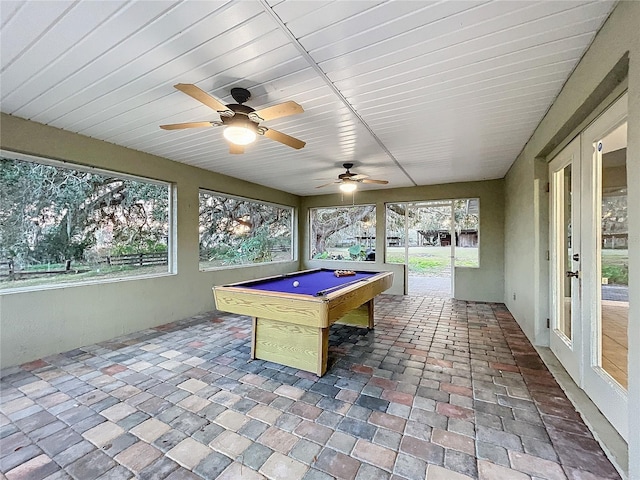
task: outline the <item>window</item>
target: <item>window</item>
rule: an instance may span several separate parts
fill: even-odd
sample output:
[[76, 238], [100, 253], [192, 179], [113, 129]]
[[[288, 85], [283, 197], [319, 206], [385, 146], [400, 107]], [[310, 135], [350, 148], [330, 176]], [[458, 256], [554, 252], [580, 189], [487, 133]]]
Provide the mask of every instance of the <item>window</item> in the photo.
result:
[[421, 275], [432, 276], [446, 276], [451, 269], [452, 235], [455, 239], [455, 267], [478, 267], [479, 223], [479, 198], [467, 199], [444, 200], [409, 203], [390, 203], [386, 205], [386, 263], [408, 263], [410, 272]]
[[199, 196], [199, 246], [201, 270], [229, 266], [293, 260], [293, 208], [224, 195], [201, 190]]
[[170, 204], [170, 184], [82, 167], [70, 168], [60, 163], [41, 159], [36, 162], [3, 154], [0, 158], [0, 289], [80, 282], [96, 278], [109, 279], [135, 275], [160, 274], [169, 272]]
[[310, 209], [311, 239], [311, 246], [310, 250], [312, 259], [348, 260], [355, 261], [375, 261], [376, 208], [372, 205], [359, 206], [319, 208]]

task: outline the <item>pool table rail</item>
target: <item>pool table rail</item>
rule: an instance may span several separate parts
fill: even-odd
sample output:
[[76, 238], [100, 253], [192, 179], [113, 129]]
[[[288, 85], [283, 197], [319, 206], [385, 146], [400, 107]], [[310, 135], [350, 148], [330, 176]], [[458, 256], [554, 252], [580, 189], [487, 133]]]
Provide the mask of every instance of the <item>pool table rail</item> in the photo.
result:
[[268, 291], [257, 292], [256, 290], [230, 286], [228, 287], [214, 287], [214, 296], [217, 310], [260, 318], [267, 318], [295, 324], [317, 327], [323, 325], [323, 318], [328, 318], [328, 304], [320, 297], [313, 297], [292, 299], [290, 294]]

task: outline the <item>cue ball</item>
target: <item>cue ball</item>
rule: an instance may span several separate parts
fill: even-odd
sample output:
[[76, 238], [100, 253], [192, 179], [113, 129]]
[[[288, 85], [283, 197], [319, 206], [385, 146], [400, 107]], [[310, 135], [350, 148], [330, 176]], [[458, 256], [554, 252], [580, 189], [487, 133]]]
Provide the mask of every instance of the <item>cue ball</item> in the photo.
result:
[[298, 281], [294, 281], [293, 284], [294, 287], [298, 287], [299, 286], [299, 282]]

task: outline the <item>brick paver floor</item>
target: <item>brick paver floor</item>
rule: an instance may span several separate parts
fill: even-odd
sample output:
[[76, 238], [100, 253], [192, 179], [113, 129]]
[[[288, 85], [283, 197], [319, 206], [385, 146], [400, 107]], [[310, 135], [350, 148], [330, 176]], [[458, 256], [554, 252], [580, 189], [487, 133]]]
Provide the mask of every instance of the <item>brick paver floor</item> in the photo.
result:
[[413, 295], [435, 297], [451, 298], [451, 276], [444, 276], [438, 277], [417, 275], [409, 273], [408, 280], [408, 294]]
[[504, 305], [456, 301], [440, 297], [382, 296], [376, 299], [376, 328], [372, 331], [335, 325], [330, 334], [330, 368], [323, 378], [264, 361], [250, 361], [250, 318], [213, 312], [2, 370], [0, 415], [0, 480], [111, 479], [240, 479], [325, 480], [330, 479], [489, 480], [512, 479], [615, 479], [620, 478]]

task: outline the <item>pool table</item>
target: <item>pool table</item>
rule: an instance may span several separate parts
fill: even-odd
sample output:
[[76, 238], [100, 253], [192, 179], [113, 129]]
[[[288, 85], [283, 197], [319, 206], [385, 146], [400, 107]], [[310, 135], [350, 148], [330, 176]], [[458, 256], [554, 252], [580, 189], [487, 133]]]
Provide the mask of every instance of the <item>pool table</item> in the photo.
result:
[[365, 327], [374, 328], [374, 297], [391, 287], [393, 272], [372, 272], [356, 271], [354, 275], [337, 277], [332, 269], [313, 269], [272, 277], [213, 287], [213, 293], [218, 310], [253, 317], [251, 358], [266, 360], [311, 372], [321, 377], [327, 370], [329, 327], [336, 322]]

